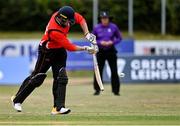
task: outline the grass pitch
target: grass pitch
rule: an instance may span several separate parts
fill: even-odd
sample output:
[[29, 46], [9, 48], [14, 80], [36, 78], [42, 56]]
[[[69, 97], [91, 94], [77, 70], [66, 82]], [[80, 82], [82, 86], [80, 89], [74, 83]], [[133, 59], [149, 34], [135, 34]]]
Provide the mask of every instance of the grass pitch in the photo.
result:
[[79, 78], [70, 78], [70, 82], [67, 88], [66, 106], [71, 108], [72, 112], [68, 115], [60, 115], [54, 116], [50, 115], [52, 107], [52, 96], [51, 91], [52, 87], [51, 82], [47, 80], [41, 87], [36, 89], [26, 100], [23, 105], [23, 113], [18, 113], [14, 111], [11, 105], [10, 98], [18, 89], [19, 86], [0, 86], [0, 125], [104, 125], [168, 125], [180, 125], [180, 84], [152, 84], [132, 85], [122, 84], [121, 89], [121, 96], [114, 96], [111, 92], [111, 85], [105, 85], [105, 91], [99, 96], [93, 96], [93, 91], [91, 78]]

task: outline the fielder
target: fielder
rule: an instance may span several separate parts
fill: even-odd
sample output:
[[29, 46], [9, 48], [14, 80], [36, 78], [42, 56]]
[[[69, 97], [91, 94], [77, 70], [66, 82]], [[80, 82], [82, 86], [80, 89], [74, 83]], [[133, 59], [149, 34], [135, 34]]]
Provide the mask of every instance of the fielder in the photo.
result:
[[90, 33], [89, 32], [87, 24], [85, 19], [79, 13], [75, 12], [73, 8], [69, 6], [65, 6], [61, 8], [58, 11], [53, 14], [46, 28], [46, 30], [39, 45], [38, 52], [38, 58], [36, 63], [35, 68], [31, 75], [26, 78], [23, 82], [15, 96], [12, 96], [11, 101], [12, 99], [13, 106], [16, 111], [21, 112], [22, 110], [22, 106], [21, 106], [25, 99], [32, 93], [35, 88], [40, 86], [43, 82], [47, 76], [46, 73], [50, 67], [52, 68], [53, 78], [53, 88], [52, 90], [54, 99], [54, 103], [53, 108], [51, 114], [55, 115], [58, 114], [67, 114], [71, 111], [70, 109], [65, 107], [66, 86], [68, 82], [68, 78], [66, 72], [66, 64], [67, 54], [66, 50], [71, 51], [86, 51], [90, 53], [91, 54], [96, 53], [96, 49], [93, 48], [88, 46], [78, 46], [73, 44], [67, 39], [67, 35], [69, 30], [71, 26], [75, 24], [79, 24], [81, 27], [84, 33], [86, 39], [90, 41], [92, 44], [96, 44], [94, 40], [96, 39], [96, 36]]

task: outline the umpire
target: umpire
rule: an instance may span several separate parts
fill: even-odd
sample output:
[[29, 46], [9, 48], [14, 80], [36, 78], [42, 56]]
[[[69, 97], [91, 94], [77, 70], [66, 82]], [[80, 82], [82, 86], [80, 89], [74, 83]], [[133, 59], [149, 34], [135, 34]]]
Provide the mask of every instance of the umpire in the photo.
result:
[[[102, 79], [102, 76], [103, 70], [105, 63], [106, 59], [107, 60], [109, 64], [111, 71], [111, 79], [112, 91], [114, 94], [115, 95], [119, 95], [120, 85], [120, 83], [117, 71], [117, 58], [116, 54], [117, 52], [114, 46], [116, 44], [120, 42], [122, 38], [119, 30], [116, 24], [115, 24], [109, 21], [113, 17], [110, 17], [108, 12], [106, 11], [101, 11], [99, 17], [100, 23], [95, 26], [92, 33], [95, 35], [96, 35], [97, 40], [97, 44], [99, 48], [99, 52], [97, 54], [97, 58], [100, 74]], [[100, 89], [97, 83], [95, 76], [94, 77], [94, 88], [95, 92], [94, 95], [99, 95], [100, 93]]]
[[50, 67], [52, 68], [53, 76], [53, 91], [52, 89], [54, 100], [54, 105], [51, 114], [66, 114], [70, 112], [70, 108], [65, 108], [65, 104], [66, 86], [68, 82], [68, 78], [66, 72], [66, 68], [65, 70], [66, 64], [67, 54], [66, 50], [71, 51], [87, 51], [90, 53], [94, 53], [97, 51], [93, 48], [88, 46], [78, 46], [73, 44], [67, 39], [67, 35], [69, 30], [72, 25], [76, 24], [80, 24], [81, 27], [84, 33], [86, 39], [95, 44], [94, 41], [95, 37], [93, 34], [89, 33], [88, 27], [85, 20], [79, 13], [75, 12], [73, 8], [69, 6], [65, 6], [61, 8], [58, 11], [53, 14], [46, 28], [46, 30], [39, 45], [38, 52], [38, 58], [36, 63], [35, 68], [31, 75], [26, 78], [23, 82], [16, 95], [11, 97], [14, 109], [21, 113], [22, 109], [21, 105], [26, 98], [32, 93], [35, 88], [40, 86], [43, 82], [46, 77], [46, 73]]

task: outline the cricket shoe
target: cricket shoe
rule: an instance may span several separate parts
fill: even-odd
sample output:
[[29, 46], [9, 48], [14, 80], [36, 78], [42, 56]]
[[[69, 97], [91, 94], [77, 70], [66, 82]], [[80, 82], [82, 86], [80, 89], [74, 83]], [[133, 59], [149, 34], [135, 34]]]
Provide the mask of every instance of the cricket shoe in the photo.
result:
[[67, 114], [71, 112], [72, 111], [68, 108], [66, 108], [62, 107], [58, 112], [56, 108], [57, 107], [53, 107], [52, 111], [51, 112], [52, 115], [65, 114]]
[[18, 112], [21, 112], [22, 110], [21, 103], [14, 103], [13, 101], [15, 97], [16, 96], [12, 96], [11, 99], [13, 108]]
[[94, 95], [96, 95], [94, 96], [100, 95], [100, 91], [95, 91]]

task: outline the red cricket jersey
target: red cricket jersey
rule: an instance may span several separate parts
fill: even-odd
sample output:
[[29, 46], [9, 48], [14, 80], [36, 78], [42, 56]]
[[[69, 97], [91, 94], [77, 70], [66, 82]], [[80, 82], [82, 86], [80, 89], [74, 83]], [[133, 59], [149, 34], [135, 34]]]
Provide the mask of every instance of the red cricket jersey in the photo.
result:
[[[69, 51], [74, 51], [76, 50], [76, 46], [70, 42], [67, 38], [67, 35], [70, 28], [70, 25], [68, 25], [68, 26], [64, 28], [57, 24], [55, 20], [55, 16], [56, 16], [58, 12], [55, 12], [52, 16], [47, 26], [46, 25], [46, 30], [44, 35], [43, 36], [40, 43], [41, 46], [43, 42], [47, 42], [46, 47], [50, 49], [59, 48], [64, 48], [68, 50]], [[86, 22], [85, 20], [79, 13], [75, 12], [74, 19], [75, 17], [75, 23], [78, 24], [82, 24]]]

